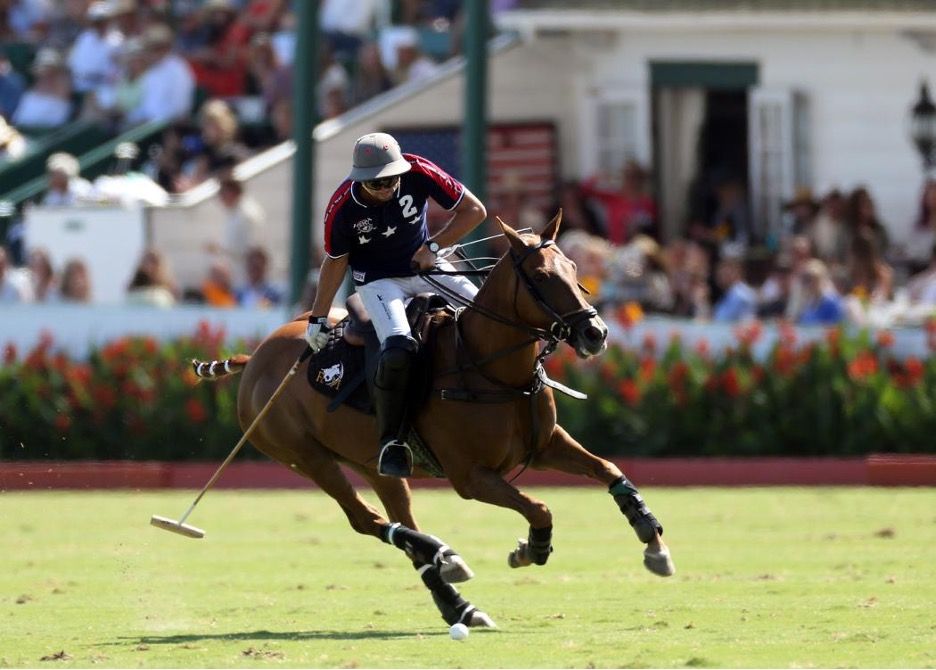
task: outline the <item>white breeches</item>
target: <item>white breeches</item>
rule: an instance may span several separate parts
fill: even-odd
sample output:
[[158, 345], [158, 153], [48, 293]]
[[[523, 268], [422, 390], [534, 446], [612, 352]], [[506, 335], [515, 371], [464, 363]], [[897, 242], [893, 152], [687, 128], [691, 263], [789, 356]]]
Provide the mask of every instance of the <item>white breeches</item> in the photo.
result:
[[[437, 291], [424, 277], [415, 276], [410, 277], [378, 279], [358, 287], [357, 290], [375, 328], [377, 336], [381, 344], [391, 335], [411, 335], [405, 311], [405, 307], [409, 299], [420, 293]], [[468, 299], [473, 299], [479, 289], [463, 275], [433, 275], [433, 279], [449, 289]], [[446, 262], [441, 262], [435, 267], [448, 271], [454, 271], [454, 266]]]

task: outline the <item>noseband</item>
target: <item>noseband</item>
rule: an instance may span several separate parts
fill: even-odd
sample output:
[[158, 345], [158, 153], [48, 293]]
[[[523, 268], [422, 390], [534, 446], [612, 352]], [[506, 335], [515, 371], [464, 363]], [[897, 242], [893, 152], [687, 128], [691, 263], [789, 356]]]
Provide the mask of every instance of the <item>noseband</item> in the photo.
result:
[[[560, 314], [547, 302], [542, 293], [523, 268], [524, 262], [534, 253], [555, 244], [553, 240], [547, 239], [541, 241], [537, 246], [529, 247], [522, 255], [518, 255], [511, 248], [510, 253], [514, 270], [537, 305], [542, 310], [552, 319], [552, 323], [544, 329], [526, 326], [530, 331], [541, 339], [556, 343], [560, 341], [568, 341], [574, 332], [574, 328], [582, 322], [595, 317], [598, 313], [596, 309], [591, 306]], [[515, 287], [514, 303], [516, 312], [516, 306], [519, 283]]]

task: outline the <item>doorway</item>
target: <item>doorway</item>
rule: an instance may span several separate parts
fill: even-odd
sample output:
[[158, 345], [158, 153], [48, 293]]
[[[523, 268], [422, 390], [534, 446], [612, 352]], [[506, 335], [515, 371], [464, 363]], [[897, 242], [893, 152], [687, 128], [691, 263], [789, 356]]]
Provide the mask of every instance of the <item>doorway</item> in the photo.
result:
[[736, 180], [747, 191], [749, 186], [748, 89], [757, 85], [758, 69], [756, 64], [719, 63], [666, 63], [651, 63], [653, 150], [662, 239], [666, 241], [684, 236], [691, 221], [708, 219], [714, 211], [716, 187], [728, 180]]

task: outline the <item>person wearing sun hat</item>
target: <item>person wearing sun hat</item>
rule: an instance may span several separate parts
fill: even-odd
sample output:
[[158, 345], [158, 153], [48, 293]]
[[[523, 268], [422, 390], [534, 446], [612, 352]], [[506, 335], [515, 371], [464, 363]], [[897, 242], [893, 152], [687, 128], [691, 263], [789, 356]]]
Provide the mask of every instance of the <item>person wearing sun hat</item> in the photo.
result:
[[77, 38], [68, 55], [68, 63], [71, 70], [75, 91], [84, 93], [112, 85], [118, 76], [117, 54], [124, 36], [110, 26], [114, 11], [111, 3], [104, 0], [97, 0], [89, 5], [86, 15], [89, 25]]
[[39, 49], [30, 68], [35, 80], [32, 85], [23, 95], [11, 120], [14, 126], [23, 128], [28, 127], [52, 128], [65, 124], [71, 116], [73, 109], [71, 94], [71, 80], [69, 71], [60, 53], [53, 48], [45, 47]]
[[127, 114], [126, 121], [129, 126], [151, 121], [167, 121], [185, 119], [191, 112], [195, 94], [195, 79], [189, 64], [180, 56], [173, 52], [174, 34], [168, 25], [157, 23], [148, 27], [141, 37], [142, 47], [148, 55], [149, 66], [141, 76], [140, 80], [142, 91], [139, 104]]
[[46, 206], [71, 206], [89, 197], [92, 190], [91, 183], [80, 177], [80, 165], [78, 159], [72, 154], [65, 152], [57, 152], [50, 155], [46, 162], [46, 172], [48, 183], [47, 191], [41, 203]]
[[789, 230], [790, 234], [797, 235], [804, 234], [811, 228], [820, 205], [815, 198], [812, 189], [803, 185], [796, 189], [792, 198], [784, 203], [783, 208], [790, 216]]
[[[405, 311], [406, 301], [419, 293], [437, 290], [419, 273], [437, 267], [454, 273], [455, 268], [444, 260], [443, 249], [453, 246], [486, 218], [485, 206], [467, 188], [425, 157], [402, 152], [397, 140], [387, 133], [368, 133], [354, 143], [351, 172], [327, 203], [324, 226], [324, 246], [326, 257], [320, 271], [318, 286], [305, 337], [313, 353], [323, 348], [328, 340], [327, 314], [348, 268], [382, 345], [374, 382], [380, 453], [377, 468], [382, 475], [403, 477], [411, 475], [412, 453], [401, 434], [405, 423], [407, 386], [418, 345], [411, 334]], [[463, 276], [445, 274], [432, 278], [470, 301], [478, 288]], [[426, 221], [429, 198], [453, 214], [441, 230], [430, 238]]]

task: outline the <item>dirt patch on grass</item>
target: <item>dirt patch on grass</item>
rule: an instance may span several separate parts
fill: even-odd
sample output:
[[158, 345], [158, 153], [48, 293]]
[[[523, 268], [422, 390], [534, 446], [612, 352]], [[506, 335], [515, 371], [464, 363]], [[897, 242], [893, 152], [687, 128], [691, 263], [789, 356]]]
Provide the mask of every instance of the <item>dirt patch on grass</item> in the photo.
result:
[[39, 661], [64, 661], [71, 660], [72, 656], [68, 654], [65, 650], [61, 650], [52, 654], [41, 657]]
[[253, 647], [249, 647], [249, 648], [241, 652], [243, 656], [254, 658], [281, 659], [285, 656], [283, 652], [270, 650], [256, 649]]

